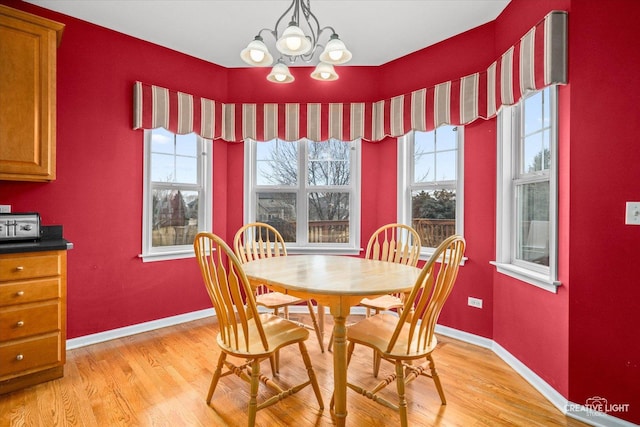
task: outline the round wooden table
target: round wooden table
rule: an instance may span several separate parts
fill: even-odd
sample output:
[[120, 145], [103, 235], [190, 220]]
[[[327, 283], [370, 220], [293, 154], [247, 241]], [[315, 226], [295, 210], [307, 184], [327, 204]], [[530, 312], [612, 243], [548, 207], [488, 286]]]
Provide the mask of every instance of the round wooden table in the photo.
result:
[[306, 299], [315, 299], [319, 305], [329, 306], [334, 321], [333, 336], [335, 419], [338, 426], [344, 426], [346, 421], [347, 364], [346, 319], [350, 312], [351, 307], [357, 305], [363, 297], [372, 297], [399, 292], [407, 292], [412, 289], [420, 272], [420, 268], [394, 263], [346, 256], [324, 255], [292, 255], [284, 257], [276, 257], [260, 259], [244, 264], [243, 268], [250, 281], [263, 283], [274, 290]]

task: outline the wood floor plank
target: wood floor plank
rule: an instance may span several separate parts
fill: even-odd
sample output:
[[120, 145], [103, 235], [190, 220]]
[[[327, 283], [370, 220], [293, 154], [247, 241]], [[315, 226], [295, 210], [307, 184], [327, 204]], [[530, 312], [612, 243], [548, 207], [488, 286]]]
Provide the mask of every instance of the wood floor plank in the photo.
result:
[[[233, 375], [221, 379], [210, 407], [205, 400], [219, 353], [215, 340], [217, 325], [214, 317], [68, 351], [64, 378], [0, 396], [0, 426], [144, 426], [163, 427], [186, 426], [245, 426], [247, 421], [246, 408], [249, 397], [248, 384]], [[490, 427], [501, 426], [557, 426], [580, 427], [587, 425], [565, 416], [490, 350], [440, 336], [440, 343], [434, 357], [447, 399], [447, 405], [442, 406], [432, 380], [422, 377], [407, 386], [410, 426]], [[256, 426], [277, 426], [316, 427], [333, 425], [329, 409], [333, 386], [332, 353], [322, 353], [313, 338], [307, 344], [325, 403], [325, 410], [319, 410], [313, 391], [309, 386], [294, 396], [258, 412]], [[398, 414], [350, 391], [348, 395], [348, 426], [399, 426]], [[296, 348], [282, 349], [280, 375], [276, 380], [285, 387], [307, 374]], [[371, 350], [357, 347], [349, 371], [349, 381], [368, 386], [379, 382], [371, 374]], [[393, 365], [382, 361], [380, 379], [393, 370]], [[395, 383], [383, 392], [386, 398], [395, 401]], [[271, 376], [269, 362], [260, 367], [267, 376]], [[259, 399], [270, 396], [270, 392], [261, 388]]]

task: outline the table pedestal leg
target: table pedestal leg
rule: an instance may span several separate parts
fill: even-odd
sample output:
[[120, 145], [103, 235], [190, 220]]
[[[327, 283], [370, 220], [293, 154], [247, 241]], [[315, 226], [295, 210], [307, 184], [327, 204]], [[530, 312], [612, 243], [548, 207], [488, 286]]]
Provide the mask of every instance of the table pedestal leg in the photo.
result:
[[346, 322], [346, 317], [348, 314], [348, 308], [346, 315], [340, 307], [330, 307], [334, 322], [333, 333], [334, 393], [334, 398], [335, 404], [334, 413], [337, 426], [345, 426], [347, 411], [346, 405], [347, 381], [347, 367]]

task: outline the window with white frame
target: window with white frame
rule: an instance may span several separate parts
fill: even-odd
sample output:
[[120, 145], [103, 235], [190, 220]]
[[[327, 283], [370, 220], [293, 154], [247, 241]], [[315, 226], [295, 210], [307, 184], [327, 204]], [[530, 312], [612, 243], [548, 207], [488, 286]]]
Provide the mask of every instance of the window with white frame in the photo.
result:
[[143, 232], [142, 257], [144, 261], [152, 261], [181, 258], [193, 256], [193, 243], [196, 233], [203, 230], [211, 230], [211, 211], [212, 207], [211, 182], [212, 162], [209, 154], [211, 143], [193, 133], [184, 135], [174, 134], [162, 128], [151, 130], [145, 130], [145, 155], [143, 197]]
[[316, 143], [305, 139], [293, 142], [274, 139], [266, 142], [245, 140], [245, 222], [265, 222], [275, 227], [283, 236], [289, 252], [332, 252], [355, 253], [359, 250], [360, 208], [360, 140], [348, 142], [333, 139]]
[[428, 132], [412, 131], [398, 139], [398, 221], [416, 229], [420, 235], [423, 248], [423, 255], [428, 256], [443, 240], [454, 234], [463, 235], [463, 128], [459, 126], [451, 126], [445, 125]]
[[503, 108], [498, 115], [497, 214], [497, 254], [496, 264], [498, 271], [539, 287], [555, 292], [557, 287], [557, 230], [557, 88], [552, 86], [529, 94], [516, 105]]

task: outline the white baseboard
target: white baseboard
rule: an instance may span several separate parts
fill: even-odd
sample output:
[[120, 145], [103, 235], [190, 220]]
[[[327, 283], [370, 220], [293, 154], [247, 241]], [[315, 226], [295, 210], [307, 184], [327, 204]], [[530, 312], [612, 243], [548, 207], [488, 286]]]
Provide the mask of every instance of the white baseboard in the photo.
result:
[[468, 343], [476, 345], [483, 348], [492, 349], [493, 345], [493, 340], [486, 338], [473, 334], [455, 329], [445, 326], [437, 324], [435, 330], [435, 332], [444, 336], [450, 337]]
[[[565, 415], [596, 427], [636, 427], [638, 425], [604, 413], [595, 411], [588, 407], [569, 401], [533, 371], [505, 349], [501, 345], [490, 339], [441, 325], [436, 325], [436, 333], [478, 346], [490, 349], [537, 390], [559, 410]], [[73, 349], [106, 341], [192, 321], [216, 315], [212, 308], [142, 323], [112, 330], [71, 339], [66, 341], [67, 349]], [[293, 313], [307, 313], [307, 306], [293, 306], [288, 310]], [[351, 313], [364, 315], [366, 311], [364, 307], [353, 307]]]
[[213, 308], [187, 313], [170, 317], [142, 323], [98, 333], [66, 340], [66, 346], [68, 350], [107, 341], [153, 330], [188, 322], [215, 315], [215, 310]]

